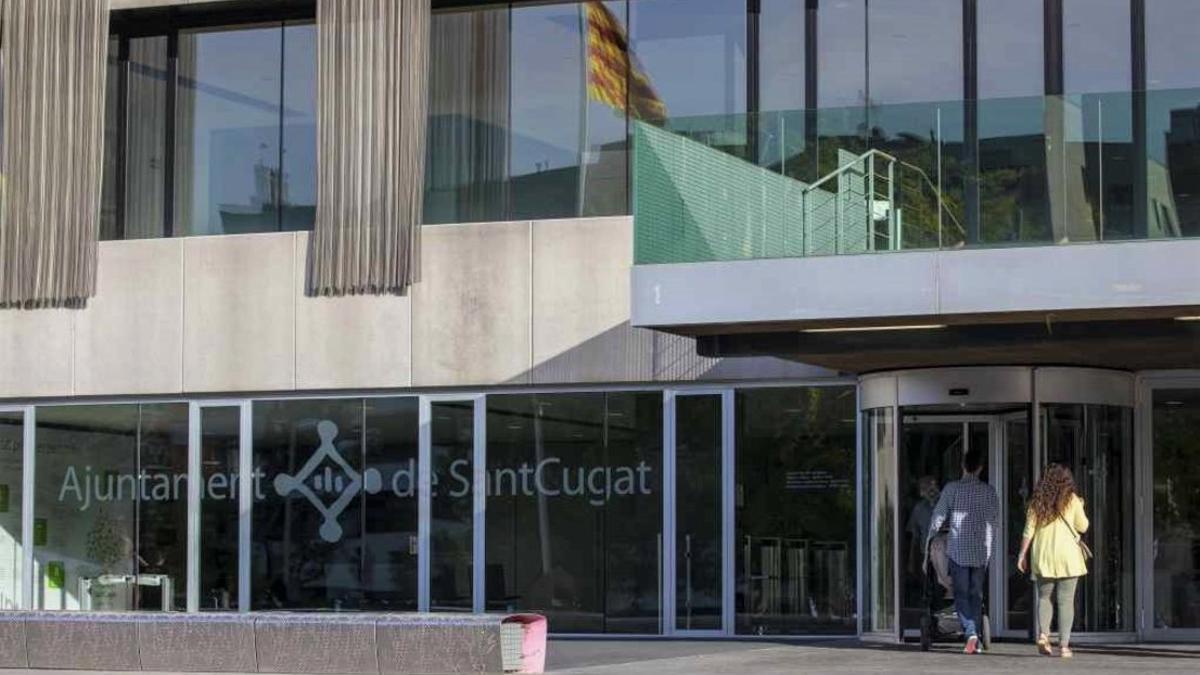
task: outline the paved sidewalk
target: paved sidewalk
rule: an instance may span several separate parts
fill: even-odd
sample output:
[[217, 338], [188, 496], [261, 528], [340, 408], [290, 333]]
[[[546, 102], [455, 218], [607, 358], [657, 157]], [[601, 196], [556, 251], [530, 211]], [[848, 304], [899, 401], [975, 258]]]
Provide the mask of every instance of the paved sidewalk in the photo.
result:
[[1019, 674], [1082, 673], [1101, 675], [1124, 673], [1200, 673], [1200, 645], [1163, 645], [1077, 646], [1075, 659], [1047, 658], [1035, 653], [1032, 645], [1013, 643], [996, 644], [990, 653], [967, 657], [948, 644], [925, 654], [914, 644], [904, 646], [867, 644], [852, 641], [793, 643], [778, 642], [581, 640], [557, 639], [550, 646], [547, 669], [550, 673], [581, 675], [705, 675], [710, 674], [765, 675], [807, 673], [943, 673], [959, 675], [964, 672]]

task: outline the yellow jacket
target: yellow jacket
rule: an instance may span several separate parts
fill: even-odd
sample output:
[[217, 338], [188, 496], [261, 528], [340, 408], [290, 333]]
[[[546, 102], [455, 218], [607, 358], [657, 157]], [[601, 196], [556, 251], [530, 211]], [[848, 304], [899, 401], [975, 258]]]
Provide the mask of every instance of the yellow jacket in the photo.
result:
[[[1084, 512], [1082, 499], [1074, 494], [1061, 517], [1039, 527], [1032, 509], [1028, 511], [1023, 537], [1032, 540], [1030, 555], [1030, 568], [1035, 578], [1063, 578], [1083, 576], [1087, 573], [1086, 563], [1075, 533], [1082, 535], [1089, 528], [1089, 521]], [[1067, 522], [1074, 528], [1075, 534], [1068, 527]]]

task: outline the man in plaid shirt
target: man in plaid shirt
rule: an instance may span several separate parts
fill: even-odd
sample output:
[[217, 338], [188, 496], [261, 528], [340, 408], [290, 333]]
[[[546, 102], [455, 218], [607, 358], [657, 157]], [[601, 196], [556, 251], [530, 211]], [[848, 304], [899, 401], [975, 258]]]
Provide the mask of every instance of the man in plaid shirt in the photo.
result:
[[950, 575], [953, 581], [955, 609], [959, 615], [966, 638], [965, 653], [974, 654], [979, 650], [978, 625], [982, 618], [982, 604], [985, 573], [993, 553], [993, 544], [997, 531], [1000, 508], [998, 496], [994, 488], [979, 478], [983, 465], [983, 453], [977, 448], [972, 448], [963, 455], [963, 478], [947, 484], [934, 510], [927, 537], [933, 538], [945, 525], [948, 529], [947, 548]]

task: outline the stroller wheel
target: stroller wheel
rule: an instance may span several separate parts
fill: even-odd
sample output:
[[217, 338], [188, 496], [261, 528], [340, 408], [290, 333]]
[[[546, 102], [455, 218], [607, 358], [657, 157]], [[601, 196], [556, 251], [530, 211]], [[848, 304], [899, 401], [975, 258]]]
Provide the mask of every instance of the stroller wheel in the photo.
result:
[[929, 615], [923, 615], [920, 620], [920, 646], [922, 651], [930, 651], [932, 643], [932, 624]]
[[986, 615], [982, 617], [982, 633], [981, 640], [984, 650], [990, 651], [992, 644], [990, 619]]

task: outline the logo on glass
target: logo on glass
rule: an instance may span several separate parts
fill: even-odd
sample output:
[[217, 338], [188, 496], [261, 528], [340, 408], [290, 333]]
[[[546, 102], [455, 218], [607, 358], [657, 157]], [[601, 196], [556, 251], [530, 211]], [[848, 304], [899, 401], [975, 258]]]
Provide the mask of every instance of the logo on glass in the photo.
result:
[[[360, 474], [338, 452], [334, 444], [338, 431], [336, 424], [328, 420], [323, 420], [316, 425], [321, 444], [297, 474], [278, 474], [274, 480], [274, 488], [279, 495], [285, 497], [294, 492], [300, 493], [321, 513], [323, 522], [319, 529], [320, 537], [330, 543], [339, 542], [344, 532], [338, 520], [341, 514], [355, 497], [363, 491], [374, 495], [382, 489], [382, 476], [378, 470], [371, 468]], [[322, 495], [334, 496], [334, 500], [327, 504]]]

